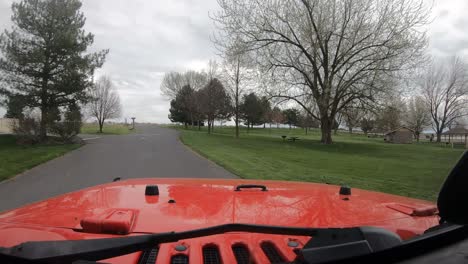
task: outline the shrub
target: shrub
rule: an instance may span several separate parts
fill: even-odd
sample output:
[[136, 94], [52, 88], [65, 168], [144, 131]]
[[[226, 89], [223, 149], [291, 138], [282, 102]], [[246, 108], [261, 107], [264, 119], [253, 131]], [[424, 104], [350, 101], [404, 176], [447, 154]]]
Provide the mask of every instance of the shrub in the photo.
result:
[[16, 136], [19, 144], [35, 144], [39, 142], [40, 140], [40, 125], [39, 121], [31, 117], [24, 117], [20, 119], [19, 119], [13, 123], [13, 132]]
[[80, 122], [70, 121], [65, 121], [61, 122], [55, 122], [49, 126], [49, 133], [59, 136], [63, 143], [72, 143], [74, 138], [78, 133], [80, 129], [81, 124]]

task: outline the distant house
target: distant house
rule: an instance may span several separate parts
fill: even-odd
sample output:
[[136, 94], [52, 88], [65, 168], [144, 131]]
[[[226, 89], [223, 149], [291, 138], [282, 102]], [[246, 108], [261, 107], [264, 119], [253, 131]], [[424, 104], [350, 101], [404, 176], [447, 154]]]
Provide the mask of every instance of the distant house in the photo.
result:
[[400, 127], [400, 128], [387, 132], [384, 137], [384, 141], [389, 143], [404, 144], [411, 144], [413, 141], [413, 134], [414, 136], [413, 130], [410, 129], [406, 127]]

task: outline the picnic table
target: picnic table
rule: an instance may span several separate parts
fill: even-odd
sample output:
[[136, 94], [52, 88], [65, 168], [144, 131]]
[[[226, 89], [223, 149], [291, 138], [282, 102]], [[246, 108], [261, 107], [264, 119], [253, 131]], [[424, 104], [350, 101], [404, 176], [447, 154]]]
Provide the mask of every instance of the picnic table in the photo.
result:
[[296, 140], [300, 140], [299, 137], [295, 136], [292, 136], [288, 138], [286, 135], [283, 135], [281, 136], [284, 142], [286, 139], [289, 141], [295, 142]]

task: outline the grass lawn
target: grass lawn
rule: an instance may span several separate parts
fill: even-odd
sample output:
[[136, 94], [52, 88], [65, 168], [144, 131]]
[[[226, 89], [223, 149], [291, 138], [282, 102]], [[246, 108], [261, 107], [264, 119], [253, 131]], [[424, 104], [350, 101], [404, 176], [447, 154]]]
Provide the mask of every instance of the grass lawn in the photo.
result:
[[[255, 128], [248, 135], [243, 127], [240, 140], [234, 138], [234, 128], [228, 127], [219, 128], [215, 126], [215, 133], [210, 135], [204, 131], [188, 130], [178, 127], [181, 132], [181, 139], [184, 143], [204, 156], [214, 161], [242, 178], [255, 179], [267, 179], [305, 181], [338, 184], [347, 184], [353, 187], [390, 193], [429, 200], [436, 200], [439, 189], [445, 177], [462, 153], [464, 149], [453, 149], [439, 145], [427, 143], [409, 144], [392, 144], [384, 143], [382, 138], [368, 138], [362, 135], [351, 135], [344, 132], [334, 136], [335, 143], [331, 145], [324, 145], [319, 142], [320, 136], [319, 131], [311, 131], [307, 137], [302, 129], [269, 129]], [[300, 141], [294, 142], [283, 142], [281, 135], [296, 135], [300, 137]]]
[[10, 135], [0, 135], [0, 181], [4, 180], [44, 162], [60, 156], [71, 150], [78, 148], [80, 145], [76, 144], [70, 145], [46, 145], [24, 146], [17, 145], [14, 136]]
[[[135, 130], [131, 130], [126, 126], [122, 124], [105, 124], [103, 127], [103, 132], [102, 134], [117, 135], [123, 135], [132, 133]], [[99, 133], [99, 128], [98, 124], [90, 123], [84, 123], [81, 129], [81, 133], [86, 134], [100, 134], [102, 133]]]

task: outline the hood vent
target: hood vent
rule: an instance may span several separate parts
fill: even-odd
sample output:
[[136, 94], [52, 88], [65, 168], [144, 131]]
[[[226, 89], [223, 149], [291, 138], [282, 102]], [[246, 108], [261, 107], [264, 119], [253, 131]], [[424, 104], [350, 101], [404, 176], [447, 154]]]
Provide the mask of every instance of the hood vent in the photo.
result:
[[238, 264], [248, 264], [253, 263], [248, 249], [244, 244], [236, 244], [232, 246], [232, 249], [236, 259], [237, 263]]
[[154, 249], [149, 249], [142, 252], [139, 259], [138, 264], [152, 264], [156, 263], [157, 256], [159, 251], [159, 248], [152, 248]]
[[261, 247], [264, 253], [270, 261], [272, 264], [277, 263], [284, 263], [285, 261], [285, 259], [274, 244], [270, 242], [262, 242], [261, 245]]
[[405, 204], [394, 203], [392, 204], [388, 204], [387, 207], [394, 210], [405, 214], [411, 216], [420, 216], [420, 217], [437, 215], [438, 211], [437, 207], [435, 206], [421, 206], [417, 207], [405, 205]]
[[203, 263], [206, 264], [222, 264], [220, 254], [217, 246], [213, 245], [208, 245], [203, 247]]
[[173, 256], [171, 259], [171, 264], [187, 264], [189, 263], [189, 259], [187, 255], [181, 254], [180, 254]]

